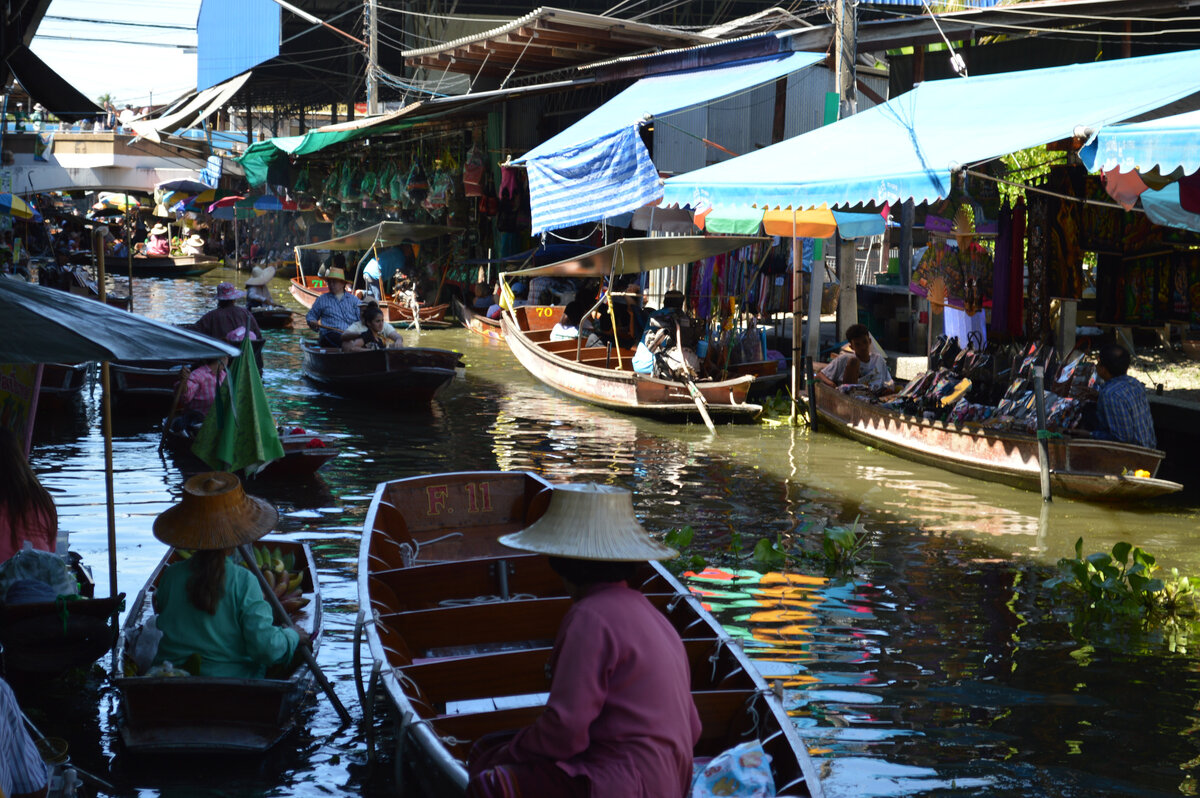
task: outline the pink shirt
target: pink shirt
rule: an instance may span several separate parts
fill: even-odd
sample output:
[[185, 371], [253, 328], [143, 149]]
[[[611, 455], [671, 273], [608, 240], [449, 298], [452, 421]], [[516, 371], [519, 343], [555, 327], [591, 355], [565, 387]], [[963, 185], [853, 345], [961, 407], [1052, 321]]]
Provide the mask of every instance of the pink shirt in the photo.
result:
[[7, 507], [0, 503], [0, 563], [5, 562], [23, 547], [23, 542], [28, 540], [35, 549], [52, 552], [56, 550], [57, 528], [57, 516], [55, 511], [49, 515], [38, 509], [31, 510], [22, 517], [14, 520], [9, 517]]
[[224, 382], [226, 375], [225, 370], [221, 371], [219, 381], [216, 373], [206, 364], [192, 371], [185, 386], [182, 398], [182, 403], [185, 409], [192, 410], [206, 415], [214, 401], [218, 386]]
[[151, 236], [146, 247], [146, 254], [149, 256], [165, 256], [169, 254], [170, 250], [170, 240], [165, 236]]
[[570, 608], [559, 631], [550, 662], [553, 674], [546, 710], [533, 725], [519, 732], [510, 745], [510, 753], [516, 761], [554, 760], [567, 775], [588, 777], [594, 795], [640, 798], [682, 798], [690, 787], [694, 746], [700, 737], [701, 723], [690, 693], [690, 671], [680, 637], [664, 616], [644, 596], [623, 583], [597, 585]]

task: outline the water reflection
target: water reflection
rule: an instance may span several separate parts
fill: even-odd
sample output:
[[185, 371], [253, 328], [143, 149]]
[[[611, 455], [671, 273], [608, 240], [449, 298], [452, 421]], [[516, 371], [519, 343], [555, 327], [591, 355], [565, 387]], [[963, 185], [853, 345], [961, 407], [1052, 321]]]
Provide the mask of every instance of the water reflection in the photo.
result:
[[[532, 379], [501, 345], [454, 329], [404, 334], [410, 342], [461, 350], [469, 367], [425, 408], [372, 406], [328, 396], [300, 377], [299, 331], [266, 331], [264, 384], [279, 421], [336, 435], [344, 451], [312, 480], [252, 483], [249, 490], [278, 504], [281, 537], [309, 542], [315, 548], [327, 615], [321, 661], [345, 705], [358, 706], [352, 670], [357, 545], [374, 485], [383, 480], [432, 472], [498, 468], [532, 470], [554, 481], [594, 481], [632, 488], [639, 517], [654, 532], [691, 525], [699, 545], [718, 549], [767, 537], [814, 544], [825, 525], [859, 522], [870, 532], [869, 562], [847, 576], [760, 575], [742, 568], [706, 571], [694, 583], [739, 643], [785, 686], [789, 710], [813, 746], [833, 796], [942, 795], [1096, 795], [1195, 792], [1198, 657], [1164, 654], [1160, 645], [1080, 647], [1041, 588], [1040, 565], [1070, 552], [1078, 535], [1092, 552], [1122, 539], [1144, 546], [1186, 573], [1200, 573], [1200, 552], [1192, 544], [1200, 514], [1185, 501], [1160, 508], [1108, 508], [1061, 501], [1044, 507], [1037, 495], [957, 477], [869, 450], [830, 434], [752, 426], [722, 427], [711, 437], [701, 425], [677, 426], [607, 412], [563, 398]], [[201, 766], [125, 760], [112, 732], [113, 696], [102, 679], [62, 688], [65, 704], [39, 689], [22, 695], [46, 733], [69, 737], [78, 764], [116, 780], [123, 795], [348, 795], [390, 791], [386, 766], [369, 771], [361, 732], [341, 728], [324, 700], [311, 703], [301, 731], [262, 763], [231, 768], [228, 783], [206, 788]], [[100, 573], [106, 561], [103, 467], [96, 392], [86, 390], [78, 404], [38, 419], [33, 463], [54, 497], [73, 544]], [[115, 440], [120, 590], [135, 593], [164, 552], [150, 532], [154, 517], [178, 498], [180, 473], [158, 450], [157, 417], [122, 417]], [[212, 305], [212, 288], [237, 274], [219, 270], [198, 281], [138, 280], [134, 307], [170, 321], [191, 321]]]

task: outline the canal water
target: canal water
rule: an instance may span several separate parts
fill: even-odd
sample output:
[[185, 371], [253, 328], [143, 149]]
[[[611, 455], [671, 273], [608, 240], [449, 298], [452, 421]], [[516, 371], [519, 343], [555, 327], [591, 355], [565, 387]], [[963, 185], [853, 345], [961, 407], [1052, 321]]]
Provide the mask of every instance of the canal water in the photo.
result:
[[[327, 625], [319, 658], [343, 702], [361, 717], [353, 671], [357, 549], [372, 490], [379, 481], [434, 472], [480, 469], [531, 470], [553, 481], [593, 481], [629, 487], [644, 525], [656, 532], [690, 525], [717, 565], [693, 581], [718, 616], [773, 678], [783, 678], [789, 710], [809, 742], [830, 796], [1195, 795], [1200, 749], [1200, 659], [1194, 651], [1170, 653], [1160, 636], [1084, 630], [1072, 635], [1070, 613], [1041, 584], [1081, 535], [1089, 553], [1126, 540], [1153, 552], [1165, 567], [1200, 575], [1200, 501], [1193, 494], [1149, 508], [1119, 509], [1063, 501], [1044, 507], [1036, 495], [908, 463], [830, 434], [755, 425], [720, 427], [713, 437], [700, 425], [672, 425], [605, 412], [558, 396], [528, 376], [504, 346], [456, 328], [405, 334], [410, 343], [460, 350], [468, 368], [426, 408], [351, 401], [317, 392], [300, 377], [299, 330], [266, 331], [264, 384], [280, 421], [338, 436], [344, 453], [308, 482], [248, 484], [248, 491], [273, 501], [282, 512], [278, 537], [311, 543], [319, 566]], [[74, 763], [113, 782], [116, 794], [154, 796], [394, 795], [389, 750], [371, 763], [364, 726], [341, 727], [326, 699], [318, 695], [305, 712], [304, 728], [267, 757], [246, 762], [131, 759], [122, 752], [114, 730], [115, 697], [99, 670], [62, 683], [21, 687], [20, 698], [44, 734], [67, 738]], [[40, 414], [32, 463], [56, 502], [72, 545], [95, 569], [101, 593], [107, 586], [103, 455], [97, 387], [72, 406]], [[171, 458], [159, 452], [158, 418], [146, 412], [118, 414], [115, 429], [119, 588], [132, 598], [166, 549], [150, 534], [153, 518], [177, 500], [181, 476]], [[760, 538], [817, 543], [825, 526], [856, 524], [869, 534], [861, 561], [848, 571], [828, 576], [817, 563], [761, 576], [744, 556]], [[143, 280], [135, 288], [135, 310], [162, 320], [189, 322], [211, 306], [215, 283], [239, 275], [219, 270], [195, 281]], [[287, 297], [282, 278], [272, 290]]]

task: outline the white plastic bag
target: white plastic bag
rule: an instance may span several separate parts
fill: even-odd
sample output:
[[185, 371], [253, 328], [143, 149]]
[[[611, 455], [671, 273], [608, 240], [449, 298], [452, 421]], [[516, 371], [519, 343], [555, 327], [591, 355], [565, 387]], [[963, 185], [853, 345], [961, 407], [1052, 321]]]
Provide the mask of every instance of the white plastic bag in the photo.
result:
[[691, 798], [772, 798], [776, 795], [773, 776], [770, 767], [771, 757], [765, 753], [760, 742], [755, 740], [740, 744], [720, 754], [694, 773]]
[[151, 668], [160, 642], [164, 635], [156, 626], [156, 615], [151, 615], [139, 628], [131, 643], [131, 654], [139, 674], [146, 674]]

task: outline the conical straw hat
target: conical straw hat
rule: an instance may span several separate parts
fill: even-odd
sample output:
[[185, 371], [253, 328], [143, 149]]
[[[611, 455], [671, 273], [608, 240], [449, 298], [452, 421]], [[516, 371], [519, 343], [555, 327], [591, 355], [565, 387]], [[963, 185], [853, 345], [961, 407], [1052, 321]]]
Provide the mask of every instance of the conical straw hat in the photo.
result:
[[225, 472], [207, 472], [193, 476], [184, 483], [182, 501], [158, 515], [153, 526], [153, 533], [160, 541], [178, 548], [198, 550], [228, 549], [260, 539], [275, 526], [279, 516], [276, 509], [266, 501], [246, 495], [238, 478], [233, 474]]
[[632, 494], [627, 490], [611, 486], [588, 483], [555, 485], [548, 508], [541, 518], [521, 531], [500, 537], [501, 544], [522, 550], [566, 558], [597, 561], [639, 561], [672, 559], [679, 556], [678, 552], [654, 540], [638, 522], [633, 511]]

